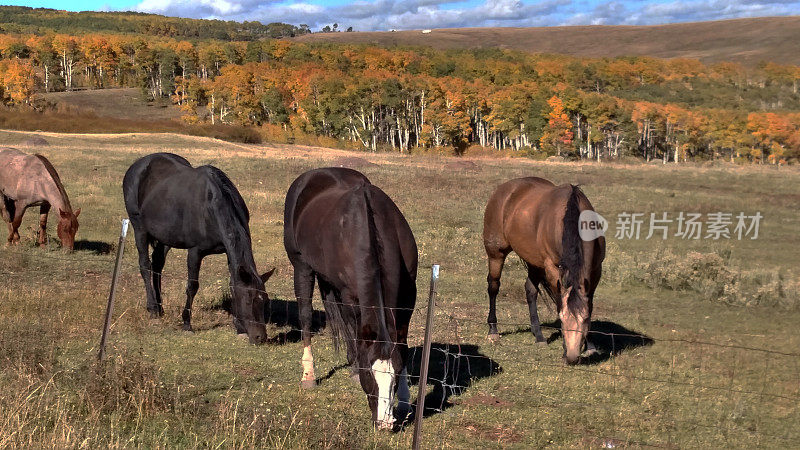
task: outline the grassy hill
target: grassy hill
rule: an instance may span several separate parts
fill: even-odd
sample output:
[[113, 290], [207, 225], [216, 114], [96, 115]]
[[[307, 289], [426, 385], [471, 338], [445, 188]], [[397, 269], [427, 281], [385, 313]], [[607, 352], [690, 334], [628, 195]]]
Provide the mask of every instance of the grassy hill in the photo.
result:
[[262, 24], [256, 21], [246, 21], [242, 23], [231, 21], [191, 19], [135, 12], [107, 12], [89, 11], [75, 12], [43, 8], [33, 8], [21, 6], [0, 6], [0, 33], [41, 33], [52, 32], [76, 34], [104, 32], [141, 34], [151, 36], [161, 36], [190, 39], [249, 40], [286, 37], [305, 32], [292, 25], [279, 23]]
[[800, 16], [781, 17], [755, 18], [648, 26], [572, 26], [517, 28], [470, 28], [436, 29], [426, 35], [419, 31], [330, 33], [317, 33], [293, 38], [303, 42], [328, 42], [373, 44], [389, 46], [424, 45], [442, 49], [455, 48], [494, 47], [527, 51], [597, 57], [606, 56], [648, 56], [664, 58], [694, 58], [705, 62], [734, 61], [753, 66], [765, 60], [783, 64], [800, 64], [800, 54], [797, 50], [797, 44], [800, 40]]

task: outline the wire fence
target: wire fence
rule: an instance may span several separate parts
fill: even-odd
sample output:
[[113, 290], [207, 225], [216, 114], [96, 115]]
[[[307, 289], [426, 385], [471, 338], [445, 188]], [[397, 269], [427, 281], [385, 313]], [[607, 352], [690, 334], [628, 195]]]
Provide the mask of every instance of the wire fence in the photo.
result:
[[[486, 323], [469, 311], [448, 307], [445, 294], [433, 311], [430, 331], [422, 320], [430, 307], [419, 299], [415, 308], [383, 308], [387, 314], [413, 315], [407, 350], [408, 381], [412, 388], [427, 383], [423, 413], [424, 447], [451, 448], [453, 433], [463, 432], [474, 437], [503, 444], [514, 444], [537, 434], [535, 442], [546, 445], [554, 443], [611, 448], [620, 446], [685, 447], [712, 442], [717, 444], [792, 447], [798, 444], [800, 437], [796, 424], [800, 418], [800, 352], [681, 337], [653, 337], [595, 320], [588, 336], [599, 352], [584, 357], [579, 365], [567, 366], [551, 352], [539, 349], [557, 347], [562, 330], [558, 323], [541, 325], [550, 334], [548, 347], [535, 346], [528, 322], [502, 321], [498, 324], [505, 336], [498, 345], [485, 341]], [[279, 345], [300, 342], [302, 332], [294, 292], [235, 286], [265, 294], [269, 297], [264, 319], [272, 334], [268, 344]], [[125, 288], [135, 288], [137, 301], [127, 303], [110, 319], [111, 341], [121, 338], [143, 339], [138, 329], [118, 325], [126, 318], [145, 314], [144, 290], [138, 273], [151, 270], [129, 260], [122, 260], [120, 271], [129, 277]], [[111, 271], [114, 261], [112, 255], [95, 257], [7, 248], [0, 251], [24, 261], [73, 263], [82, 272], [88, 262]], [[374, 367], [361, 367], [356, 359], [325, 354], [321, 361], [337, 360], [328, 374], [316, 378], [322, 385], [338, 370], [369, 371]], [[312, 336], [327, 335], [325, 309], [330, 301], [318, 298], [306, 299], [324, 307], [313, 311]], [[397, 428], [409, 428], [420, 397], [412, 392], [408, 405], [398, 404], [397, 411], [408, 410], [407, 416], [397, 418]], [[425, 348], [422, 336], [431, 331], [429, 370], [426, 380], [420, 379]], [[165, 316], [180, 317], [186, 306], [171, 302], [162, 306]], [[20, 271], [8, 265], [0, 265], [0, 273], [7, 281], [29, 269], [26, 263]], [[198, 281], [161, 273], [162, 281], [171, 285]], [[226, 292], [215, 309], [229, 312], [234, 293]], [[647, 352], [653, 346], [674, 351]], [[299, 382], [302, 371], [298, 368], [295, 379]], [[447, 291], [445, 277], [440, 291]], [[373, 392], [365, 395], [381, 401]], [[366, 343], [356, 337], [353, 344]], [[78, 280], [84, 273], [74, 273]]]

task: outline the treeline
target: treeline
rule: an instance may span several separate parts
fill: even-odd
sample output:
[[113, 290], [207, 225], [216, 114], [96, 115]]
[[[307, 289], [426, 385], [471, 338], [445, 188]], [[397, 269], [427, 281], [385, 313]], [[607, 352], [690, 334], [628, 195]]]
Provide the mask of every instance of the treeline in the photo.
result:
[[256, 21], [235, 22], [231, 21], [190, 19], [186, 18], [168, 17], [154, 14], [131, 12], [95, 12], [91, 11], [75, 12], [42, 8], [33, 8], [21, 6], [0, 6], [0, 31], [7, 33], [28, 33], [43, 34], [48, 32], [74, 34], [99, 33], [125, 33], [188, 39], [214, 39], [226, 41], [245, 41], [266, 38], [276, 38], [291, 37], [311, 32], [307, 25], [296, 26], [283, 23], [262, 24]]
[[282, 40], [240, 42], [159, 40], [97, 34], [91, 35], [3, 36], [0, 45], [3, 98], [7, 103], [30, 104], [36, 91], [137, 85], [153, 100], [174, 102], [185, 111], [185, 121], [255, 126], [274, 134], [277, 130], [288, 136], [303, 133], [329, 137], [373, 150], [390, 148], [401, 151], [445, 147], [462, 151], [472, 145], [539, 156], [557, 155], [598, 160], [631, 156], [675, 162], [714, 158], [775, 163], [797, 161], [800, 155], [800, 68], [769, 63], [753, 69], [729, 62], [706, 66], [695, 60], [665, 60], [638, 57], [593, 59], [492, 50], [385, 49], [376, 47], [326, 44], [309, 45]]

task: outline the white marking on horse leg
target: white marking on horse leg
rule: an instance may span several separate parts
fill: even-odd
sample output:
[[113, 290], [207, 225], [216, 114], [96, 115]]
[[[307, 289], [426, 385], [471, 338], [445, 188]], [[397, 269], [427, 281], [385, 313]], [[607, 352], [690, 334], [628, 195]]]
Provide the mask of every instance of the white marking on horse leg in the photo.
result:
[[303, 373], [301, 381], [310, 381], [315, 380], [313, 357], [311, 350], [311, 346], [304, 346], [301, 362], [303, 369]]
[[379, 360], [374, 361], [372, 368], [372, 373], [378, 387], [378, 400], [376, 421], [379, 429], [392, 429], [395, 420], [392, 411], [394, 396], [395, 371], [390, 360]]
[[410, 395], [407, 377], [407, 370], [405, 367], [401, 373], [398, 380], [398, 388], [397, 392], [398, 398], [398, 412], [400, 417], [404, 420], [407, 418], [411, 410], [410, 399]]

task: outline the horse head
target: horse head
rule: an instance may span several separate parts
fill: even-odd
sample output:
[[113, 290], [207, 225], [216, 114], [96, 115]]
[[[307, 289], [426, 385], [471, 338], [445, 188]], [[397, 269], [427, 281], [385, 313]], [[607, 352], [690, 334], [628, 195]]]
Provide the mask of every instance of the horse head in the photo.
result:
[[591, 315], [588, 296], [581, 283], [577, 286], [570, 286], [563, 290], [559, 312], [562, 330], [564, 353], [564, 361], [568, 364], [575, 364], [579, 362], [581, 353], [588, 333], [591, 319]]
[[[398, 388], [403, 389], [401, 385], [407, 382], [399, 376], [406, 365], [398, 344], [383, 342], [374, 334], [372, 339], [360, 340], [360, 345], [358, 362], [359, 370], [359, 381], [367, 397], [372, 414], [373, 423], [377, 429], [390, 430], [394, 429], [395, 421], [393, 410], [393, 406]], [[405, 394], [401, 394], [401, 402], [402, 398]]]
[[79, 224], [77, 219], [81, 211], [79, 207], [76, 211], [64, 211], [59, 208], [59, 221], [57, 227], [57, 234], [61, 242], [62, 247], [71, 251], [74, 249], [75, 236], [78, 230]]
[[261, 344], [266, 342], [267, 337], [265, 323], [265, 306], [269, 300], [268, 296], [265, 290], [265, 284], [274, 272], [275, 268], [259, 276], [255, 276], [245, 269], [241, 267], [238, 272], [239, 281], [234, 283], [233, 292], [233, 312], [234, 318], [246, 332], [251, 344]]

